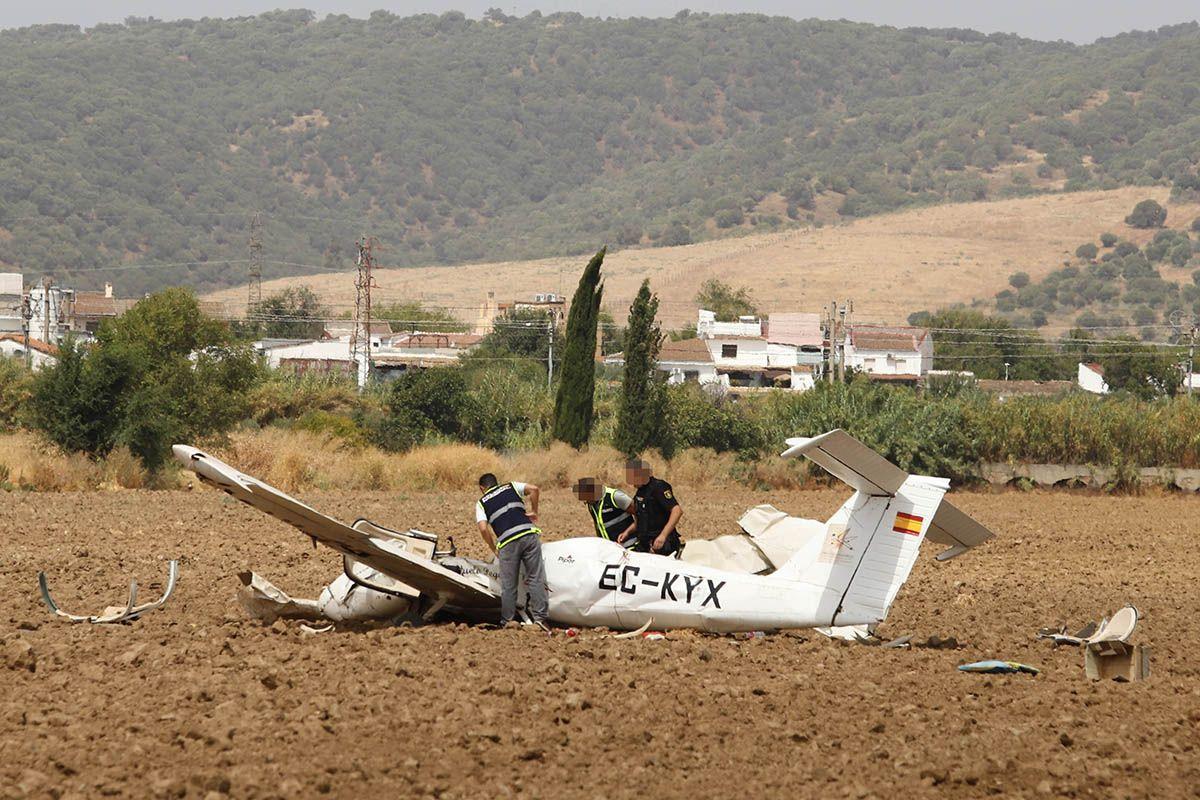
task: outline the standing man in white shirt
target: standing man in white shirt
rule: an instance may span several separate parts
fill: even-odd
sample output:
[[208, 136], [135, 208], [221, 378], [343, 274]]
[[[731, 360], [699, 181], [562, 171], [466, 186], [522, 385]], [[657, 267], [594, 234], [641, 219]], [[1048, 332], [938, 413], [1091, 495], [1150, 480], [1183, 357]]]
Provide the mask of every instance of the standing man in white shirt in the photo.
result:
[[487, 473], [479, 477], [481, 497], [476, 506], [476, 522], [484, 541], [498, 556], [501, 587], [501, 626], [513, 622], [515, 617], [520, 573], [523, 566], [527, 585], [527, 611], [535, 622], [545, 627], [548, 620], [548, 598], [540, 538], [541, 531], [536, 525], [540, 492], [536, 485], [517, 482], [499, 484], [494, 474]]

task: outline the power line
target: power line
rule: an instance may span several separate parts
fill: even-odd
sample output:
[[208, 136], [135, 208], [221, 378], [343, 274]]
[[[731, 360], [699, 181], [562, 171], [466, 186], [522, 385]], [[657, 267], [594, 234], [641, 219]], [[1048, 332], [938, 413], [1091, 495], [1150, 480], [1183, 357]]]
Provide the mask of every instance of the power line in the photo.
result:
[[[80, 273], [118, 271], [134, 269], [165, 269], [185, 267], [220, 265], [237, 265], [250, 264], [252, 259], [210, 259], [212, 260], [168, 263], [153, 263], [149, 264], [141, 263], [109, 266], [79, 267], [56, 267], [49, 271], [61, 271], [76, 274]], [[284, 266], [300, 267], [311, 269], [342, 272], [347, 271], [345, 267], [313, 264], [276, 260], [265, 259], [260, 263]]]

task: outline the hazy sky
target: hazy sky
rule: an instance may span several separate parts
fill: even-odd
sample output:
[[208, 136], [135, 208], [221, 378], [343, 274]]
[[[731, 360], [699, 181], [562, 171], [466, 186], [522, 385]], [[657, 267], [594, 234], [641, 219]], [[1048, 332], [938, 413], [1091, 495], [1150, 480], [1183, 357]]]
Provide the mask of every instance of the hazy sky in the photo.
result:
[[279, 7], [311, 8], [319, 14], [344, 13], [361, 18], [380, 7], [401, 15], [457, 9], [477, 18], [489, 7], [500, 4], [506, 13], [578, 11], [590, 16], [670, 16], [682, 8], [713, 12], [755, 12], [803, 18], [846, 19], [898, 26], [963, 27], [990, 32], [1011, 32], [1043, 40], [1064, 39], [1081, 43], [1133, 29], [1149, 29], [1200, 18], [1196, 0], [1011, 0], [984, 3], [979, 0], [783, 0], [535, 0], [497, 0], [412, 0], [403, 3], [384, 0], [297, 0], [282, 5], [278, 0], [59, 0], [0, 0], [0, 27], [15, 27], [38, 23], [59, 22], [88, 26], [100, 22], [118, 22], [129, 16], [151, 16], [166, 19], [248, 15]]

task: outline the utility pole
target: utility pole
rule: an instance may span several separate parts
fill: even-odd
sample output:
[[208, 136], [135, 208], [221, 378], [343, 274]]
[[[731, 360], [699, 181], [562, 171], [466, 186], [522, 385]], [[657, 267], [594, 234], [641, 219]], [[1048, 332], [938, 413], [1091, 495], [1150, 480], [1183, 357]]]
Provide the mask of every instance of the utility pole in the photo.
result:
[[548, 339], [548, 345], [547, 366], [548, 370], [547, 385], [548, 390], [552, 387], [553, 374], [554, 370], [553, 363], [555, 323], [552, 313], [547, 319]]
[[42, 342], [46, 344], [50, 343], [50, 312], [51, 308], [50, 291], [52, 284], [52, 278], [47, 276], [42, 279]]
[[248, 297], [247, 310], [249, 317], [257, 316], [262, 300], [262, 258], [261, 215], [258, 211], [252, 215], [250, 222], [249, 239]]
[[825, 381], [830, 384], [834, 381], [837, 361], [836, 302], [831, 302], [828, 308], [823, 315], [823, 324], [825, 335], [829, 344], [826, 357]]
[[851, 300], [847, 300], [843, 302], [841, 310], [842, 334], [839, 339], [841, 350], [841, 354], [839, 374], [839, 380], [844, 382], [845, 378], [846, 360], [846, 350], [845, 348], [846, 338], [850, 331], [852, 318], [853, 304]]
[[1196, 321], [1194, 317], [1192, 320], [1192, 328], [1188, 332], [1188, 397], [1192, 397], [1192, 376], [1196, 371]]
[[32, 369], [32, 359], [30, 347], [30, 326], [32, 315], [32, 310], [29, 293], [22, 294], [21, 305], [21, 309], [23, 336], [23, 342], [25, 354], [26, 367]]
[[358, 387], [360, 391], [364, 389], [370, 376], [371, 354], [371, 290], [375, 285], [372, 273], [374, 265], [373, 252], [374, 238], [363, 235], [359, 240], [356, 262], [358, 269], [356, 279], [355, 323], [351, 336], [350, 346], [351, 360], [356, 366]]
[[1188, 357], [1187, 370], [1185, 379], [1187, 394], [1190, 399], [1193, 393], [1193, 381], [1192, 377], [1195, 372], [1195, 349], [1197, 336], [1200, 335], [1200, 318], [1195, 315], [1185, 316], [1182, 310], [1178, 310], [1171, 315], [1170, 322], [1175, 331], [1176, 340], [1186, 338], [1188, 342]]

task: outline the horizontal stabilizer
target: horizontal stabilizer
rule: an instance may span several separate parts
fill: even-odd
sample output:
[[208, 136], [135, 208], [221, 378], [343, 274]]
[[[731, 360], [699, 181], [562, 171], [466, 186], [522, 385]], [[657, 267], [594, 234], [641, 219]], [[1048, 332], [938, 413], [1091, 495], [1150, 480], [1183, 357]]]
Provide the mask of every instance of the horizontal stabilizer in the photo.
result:
[[936, 543], [949, 545], [949, 549], [943, 551], [936, 556], [937, 560], [944, 561], [957, 556], [995, 536], [995, 534], [976, 520], [943, 499], [926, 534], [926, 538]]
[[802, 455], [823, 468], [837, 478], [858, 491], [871, 496], [894, 496], [908, 477], [907, 473], [841, 429], [836, 429], [827, 433], [811, 438], [801, 437], [787, 439], [788, 449], [781, 455], [786, 458]]

